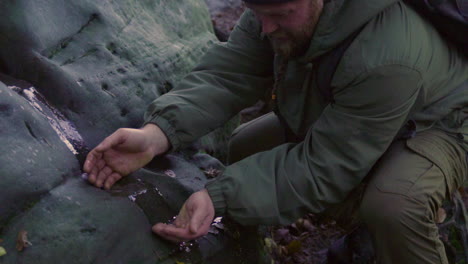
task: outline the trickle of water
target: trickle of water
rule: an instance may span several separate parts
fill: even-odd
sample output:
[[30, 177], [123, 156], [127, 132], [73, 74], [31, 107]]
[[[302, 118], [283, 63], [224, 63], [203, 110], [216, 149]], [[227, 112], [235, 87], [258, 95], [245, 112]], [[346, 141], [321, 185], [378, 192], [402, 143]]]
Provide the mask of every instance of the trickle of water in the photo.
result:
[[133, 195], [129, 195], [128, 197], [131, 201], [135, 202], [138, 195], [145, 194], [147, 191], [147, 189], [142, 189], [144, 190], [141, 190], [132, 194]]
[[179, 247], [179, 251], [188, 253], [191, 252], [192, 249], [194, 245], [194, 243], [190, 242], [182, 242], [178, 245]]
[[81, 136], [77, 130], [72, 123], [65, 118], [63, 114], [53, 107], [49, 105], [43, 96], [33, 87], [25, 89], [15, 86], [8, 86], [11, 90], [23, 96], [27, 100], [29, 104], [33, 107], [40, 113], [45, 116], [51, 126], [57, 134], [61, 140], [68, 148], [75, 155], [79, 154], [78, 151], [85, 148], [84, 142]]

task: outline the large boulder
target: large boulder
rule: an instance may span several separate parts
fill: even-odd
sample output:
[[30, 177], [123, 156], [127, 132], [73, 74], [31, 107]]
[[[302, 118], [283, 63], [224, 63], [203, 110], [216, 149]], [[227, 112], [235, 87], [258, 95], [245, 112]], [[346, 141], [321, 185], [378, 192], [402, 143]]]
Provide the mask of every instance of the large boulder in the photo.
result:
[[2, 150], [0, 154], [0, 233], [8, 220], [15, 215], [33, 206], [40, 197], [46, 194], [51, 190], [68, 180], [73, 175], [78, 175], [79, 165], [74, 155], [60, 139], [48, 122], [48, 116], [36, 109], [27, 100], [12, 89], [0, 82], [0, 143]]
[[0, 69], [8, 74], [31, 83], [42, 93], [47, 100], [75, 124], [85, 141], [91, 146], [96, 145], [104, 137], [120, 127], [128, 126], [137, 127], [141, 125], [144, 110], [148, 104], [158, 96], [166, 92], [195, 65], [205, 51], [216, 39], [214, 35], [206, 6], [202, 0], [182, 1], [167, 1], [163, 0], [147, 1], [126, 0], [112, 1], [100, 1], [82, 0], [76, 1], [54, 0], [19, 0], [17, 1], [0, 1], [0, 8], [3, 14], [0, 18]]
[[[254, 236], [246, 251], [234, 237], [240, 238], [237, 231], [227, 232], [220, 222], [214, 225], [209, 235], [196, 241], [193, 245], [173, 245], [152, 234], [151, 227], [155, 222], [169, 222], [189, 195], [203, 187], [206, 181], [204, 170], [221, 170], [223, 165], [212, 157], [192, 150], [171, 154], [128, 176], [109, 191], [97, 189], [82, 179], [82, 163], [87, 151], [119, 127], [139, 127], [147, 104], [167, 91], [192, 68], [210, 45], [216, 41], [212, 28], [207, 8], [203, 0], [177, 1], [156, 0], [152, 1], [123, 0], [113, 1], [18, 0], [0, 2], [0, 70], [0, 135], [0, 242], [0, 246], [8, 253], [0, 258], [0, 263], [171, 263], [176, 261], [195, 263], [220, 263], [257, 262], [256, 253], [246, 254], [257, 243]], [[23, 247], [27, 240], [33, 245]], [[243, 242], [250, 240], [241, 236]]]

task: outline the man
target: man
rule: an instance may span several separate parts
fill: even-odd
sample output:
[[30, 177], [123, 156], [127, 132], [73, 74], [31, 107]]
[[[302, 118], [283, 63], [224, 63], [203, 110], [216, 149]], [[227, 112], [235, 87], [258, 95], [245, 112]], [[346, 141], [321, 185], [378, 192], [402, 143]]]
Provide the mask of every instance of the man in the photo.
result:
[[[272, 93], [276, 103], [276, 114], [269, 114], [243, 126], [236, 131], [231, 143], [230, 158], [233, 163], [203, 190], [192, 195], [186, 202], [173, 225], [157, 224], [152, 228], [154, 232], [171, 241], [189, 240], [206, 234], [214, 216], [227, 215], [242, 224], [288, 224], [308, 212], [319, 212], [344, 200], [349, 192], [365, 179], [367, 186], [360, 208], [360, 214], [372, 234], [379, 263], [447, 263], [443, 245], [438, 238], [435, 215], [442, 201], [461, 185], [466, 174], [468, 94], [467, 88], [468, 66], [466, 59], [429, 24], [403, 2], [392, 0], [245, 0], [248, 10], [243, 15], [227, 43], [215, 45], [196, 68], [172, 91], [154, 101], [145, 115], [146, 123], [142, 129], [119, 129], [91, 151], [83, 169], [90, 173], [89, 181], [99, 187], [110, 188], [117, 180], [143, 166], [156, 156], [181, 147], [221, 125], [242, 109], [254, 103], [274, 86]], [[329, 101], [319, 90], [312, 76], [315, 60], [338, 46], [358, 31], [342, 57], [331, 82], [333, 100]], [[408, 124], [413, 126], [412, 135], [404, 138], [402, 132]]]

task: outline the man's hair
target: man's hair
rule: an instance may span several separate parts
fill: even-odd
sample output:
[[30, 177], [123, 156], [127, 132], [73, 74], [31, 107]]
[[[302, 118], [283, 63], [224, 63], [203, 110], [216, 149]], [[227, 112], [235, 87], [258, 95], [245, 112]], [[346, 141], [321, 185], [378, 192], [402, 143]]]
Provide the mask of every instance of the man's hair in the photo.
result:
[[244, 0], [244, 2], [254, 4], [272, 4], [283, 3], [293, 1], [295, 0]]

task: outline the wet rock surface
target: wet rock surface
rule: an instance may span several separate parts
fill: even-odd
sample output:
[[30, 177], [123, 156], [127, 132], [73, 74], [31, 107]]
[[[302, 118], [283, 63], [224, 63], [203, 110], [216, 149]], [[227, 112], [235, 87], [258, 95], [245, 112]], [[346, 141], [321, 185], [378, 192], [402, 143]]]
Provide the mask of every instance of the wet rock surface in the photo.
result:
[[61, 140], [50, 125], [47, 116], [36, 110], [25, 97], [15, 91], [15, 86], [8, 86], [0, 82], [0, 144], [2, 151], [0, 155], [0, 173], [1, 177], [0, 186], [0, 233], [8, 221], [16, 214], [25, 210], [34, 205], [34, 203], [49, 191], [64, 182], [79, 171], [79, 163], [73, 154]]
[[[151, 226], [158, 222], [170, 222], [191, 193], [202, 189], [208, 177], [215, 177], [225, 167], [222, 163], [209, 155], [192, 151], [170, 154], [154, 160], [145, 167], [119, 181], [110, 191], [101, 190], [88, 184], [78, 161], [86, 150], [75, 134], [67, 130], [74, 129], [73, 124], [66, 120], [32, 87], [27, 83], [1, 74], [0, 78], [12, 86], [0, 82], [0, 106], [0, 127], [2, 134], [0, 140], [5, 150], [0, 157], [2, 168], [0, 215], [0, 245], [8, 253], [0, 257], [1, 263], [108, 263], [172, 263], [176, 261], [192, 263], [238, 263], [239, 258], [248, 263], [257, 263], [258, 251], [250, 248], [250, 254], [246, 255], [245, 243], [250, 240], [255, 246], [256, 236], [249, 233], [240, 239], [238, 227], [232, 227], [228, 233], [219, 219], [207, 236], [187, 244], [175, 245], [159, 239], [151, 231]], [[19, 251], [15, 245], [19, 234], [26, 231], [28, 235], [29, 246]]]
[[7, 74], [30, 83], [55, 107], [74, 124], [87, 144], [94, 146], [105, 136], [123, 126], [137, 127], [141, 125], [143, 114], [148, 104], [155, 98], [171, 89], [194, 65], [216, 39], [213, 33], [208, 11], [202, 0], [185, 2], [175, 1], [89, 1], [83, 0], [70, 2], [61, 0], [46, 1], [19, 0], [21, 1], [3, 1], [0, 5], [5, 14], [13, 14], [0, 17], [0, 30], [2, 34], [0, 41], [0, 69]]
[[[8, 16], [0, 16], [0, 73], [0, 143], [2, 151], [0, 155], [0, 247], [6, 250], [6, 254], [0, 257], [0, 263], [171, 263], [177, 261], [184, 263], [258, 263], [256, 250], [245, 249], [243, 244], [250, 239], [255, 245], [255, 236], [242, 234], [235, 227], [225, 228], [222, 222], [215, 224], [208, 235], [196, 241], [181, 245], [169, 244], [151, 233], [151, 226], [157, 222], [170, 222], [188, 195], [204, 187], [206, 180], [223, 169], [223, 164], [207, 154], [197, 153], [197, 149], [172, 154], [154, 161], [144, 168], [124, 178], [110, 191], [100, 190], [88, 184], [82, 177], [81, 166], [87, 151], [119, 127], [140, 127], [147, 104], [157, 97], [169, 91], [195, 64], [216, 39], [205, 3], [201, 0], [187, 1], [105, 1], [21, 0], [0, 2], [0, 9]], [[18, 249], [16, 243], [27, 232], [27, 247]]]

